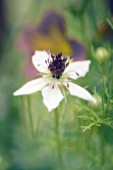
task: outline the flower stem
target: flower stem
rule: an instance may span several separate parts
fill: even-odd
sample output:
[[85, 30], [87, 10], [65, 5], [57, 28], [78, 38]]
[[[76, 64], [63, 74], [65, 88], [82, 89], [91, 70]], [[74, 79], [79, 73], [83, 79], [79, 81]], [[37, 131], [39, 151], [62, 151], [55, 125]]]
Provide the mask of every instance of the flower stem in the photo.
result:
[[100, 152], [101, 154], [100, 161], [101, 159], [100, 163], [101, 161], [101, 166], [103, 166], [105, 161], [105, 145], [104, 136], [104, 132], [102, 128], [100, 131], [100, 146], [101, 152]]
[[34, 138], [35, 134], [34, 133], [33, 122], [32, 118], [31, 105], [31, 101], [29, 96], [27, 96], [27, 100], [28, 114], [29, 121], [31, 133], [32, 138]]
[[25, 105], [24, 100], [22, 96], [20, 96], [20, 105], [19, 109], [20, 115], [21, 125], [24, 126], [25, 130], [26, 129], [26, 125], [25, 116], [23, 113], [24, 113]]
[[56, 139], [57, 149], [59, 161], [60, 165], [62, 170], [65, 170], [64, 161], [63, 160], [62, 147], [61, 143], [60, 130], [59, 114], [57, 107], [54, 111], [54, 117], [55, 131]]
[[101, 85], [101, 91], [102, 101], [102, 105], [103, 115], [105, 112], [104, 101], [105, 87], [105, 72], [104, 65], [105, 67], [104, 63], [102, 66], [102, 74], [101, 72], [102, 76], [102, 78], [101, 82], [102, 80]]
[[[106, 107], [106, 113], [109, 113], [110, 99], [112, 98], [112, 94], [113, 88], [112, 89], [113, 85], [113, 58], [111, 58], [110, 62], [111, 66], [110, 64], [108, 75], [110, 71], [111, 72], [110, 76], [109, 87], [108, 99]], [[108, 65], [109, 65], [109, 64], [108, 63]]]

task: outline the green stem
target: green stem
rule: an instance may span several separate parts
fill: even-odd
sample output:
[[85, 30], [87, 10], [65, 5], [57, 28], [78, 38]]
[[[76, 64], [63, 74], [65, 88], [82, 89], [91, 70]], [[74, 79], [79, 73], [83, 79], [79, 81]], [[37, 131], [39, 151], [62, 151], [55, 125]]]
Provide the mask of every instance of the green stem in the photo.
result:
[[22, 125], [24, 125], [26, 127], [25, 119], [23, 114], [24, 110], [24, 102], [22, 96], [20, 96], [20, 105], [19, 110], [20, 114], [20, 118]]
[[104, 132], [102, 128], [100, 131], [100, 141], [101, 155], [101, 164], [103, 167], [105, 160], [105, 145], [104, 136]]
[[58, 156], [60, 165], [62, 170], [65, 170], [65, 168], [63, 160], [62, 148], [61, 144], [60, 131], [60, 126], [59, 117], [59, 113], [57, 109], [57, 107], [54, 111], [54, 116], [55, 130], [56, 139], [57, 147]]
[[109, 93], [108, 94], [109, 96], [106, 108], [106, 113], [110, 112], [109, 111], [110, 100], [112, 96], [112, 92], [113, 88], [112, 89], [113, 85], [113, 66], [112, 62], [113, 64], [113, 60], [112, 57], [109, 64], [108, 62], [108, 65], [111, 64], [110, 68], [108, 73], [108, 75], [110, 71], [111, 72], [110, 77], [111, 81], [110, 79], [109, 86]]
[[105, 113], [104, 100], [105, 88], [104, 89], [105, 85], [105, 72], [104, 67], [105, 65], [103, 63], [102, 68], [102, 74], [101, 72], [102, 76], [102, 81], [101, 79], [102, 83], [101, 81], [102, 86], [101, 84], [101, 89], [102, 101], [102, 105], [103, 115]]
[[[27, 129], [27, 122], [25, 108], [25, 101], [23, 96], [20, 96], [20, 106], [19, 111], [20, 109], [20, 115], [21, 123], [22, 127], [24, 127], [26, 131]], [[23, 113], [24, 113], [24, 114], [23, 115]]]
[[28, 95], [27, 98], [27, 103], [28, 111], [28, 115], [29, 119], [30, 127], [32, 138], [34, 138], [35, 134], [34, 133], [33, 122], [32, 118], [31, 105], [30, 97]]

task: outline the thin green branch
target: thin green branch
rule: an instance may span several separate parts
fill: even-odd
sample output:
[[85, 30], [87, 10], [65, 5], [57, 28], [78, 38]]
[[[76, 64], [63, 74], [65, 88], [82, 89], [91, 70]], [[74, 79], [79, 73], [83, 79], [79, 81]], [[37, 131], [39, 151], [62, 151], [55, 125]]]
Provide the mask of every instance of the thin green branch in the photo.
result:
[[30, 126], [31, 134], [34, 139], [34, 137], [35, 135], [33, 125], [32, 113], [31, 108], [31, 103], [30, 96], [27, 96], [27, 101], [28, 113]]
[[61, 142], [60, 131], [60, 127], [59, 114], [57, 107], [54, 111], [54, 117], [55, 131], [57, 146], [58, 157], [59, 159], [60, 165], [62, 169], [63, 170], [65, 170], [65, 164], [64, 166], [63, 156]]

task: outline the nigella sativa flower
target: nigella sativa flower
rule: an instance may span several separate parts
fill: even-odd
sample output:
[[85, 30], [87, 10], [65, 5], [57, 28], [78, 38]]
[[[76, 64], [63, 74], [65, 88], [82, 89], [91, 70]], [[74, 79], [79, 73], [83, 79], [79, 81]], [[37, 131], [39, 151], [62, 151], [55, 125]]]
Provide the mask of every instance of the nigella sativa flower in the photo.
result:
[[54, 55], [47, 51], [36, 51], [32, 58], [32, 60], [33, 64], [38, 71], [42, 74], [42, 77], [31, 81], [27, 83], [13, 94], [16, 96], [19, 95], [26, 95], [31, 94], [37, 91], [42, 91], [43, 101], [44, 103], [48, 109], [48, 111], [51, 111], [57, 107], [64, 97], [62, 93], [63, 86], [64, 87], [66, 87], [69, 91], [71, 95], [76, 96], [89, 101], [95, 102], [95, 100], [88, 91], [76, 84], [72, 83], [70, 79], [77, 79], [77, 78], [85, 76], [89, 69], [89, 66], [91, 62], [89, 60], [83, 61], [72, 62], [70, 58], [63, 56], [61, 52], [57, 55]]

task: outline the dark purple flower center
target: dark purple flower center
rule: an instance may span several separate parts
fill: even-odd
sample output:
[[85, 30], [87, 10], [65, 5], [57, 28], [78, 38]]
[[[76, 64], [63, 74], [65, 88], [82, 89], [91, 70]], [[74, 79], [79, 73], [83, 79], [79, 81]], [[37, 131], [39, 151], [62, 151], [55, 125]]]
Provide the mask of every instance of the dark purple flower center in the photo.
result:
[[51, 54], [51, 56], [52, 60], [50, 61], [46, 61], [47, 65], [48, 63], [48, 68], [51, 72], [52, 73], [52, 77], [55, 78], [60, 79], [60, 78], [62, 75], [65, 69], [69, 64], [68, 60], [67, 62], [67, 57], [63, 56], [62, 57], [62, 53], [59, 53], [59, 54], [55, 56], [56, 55]]

